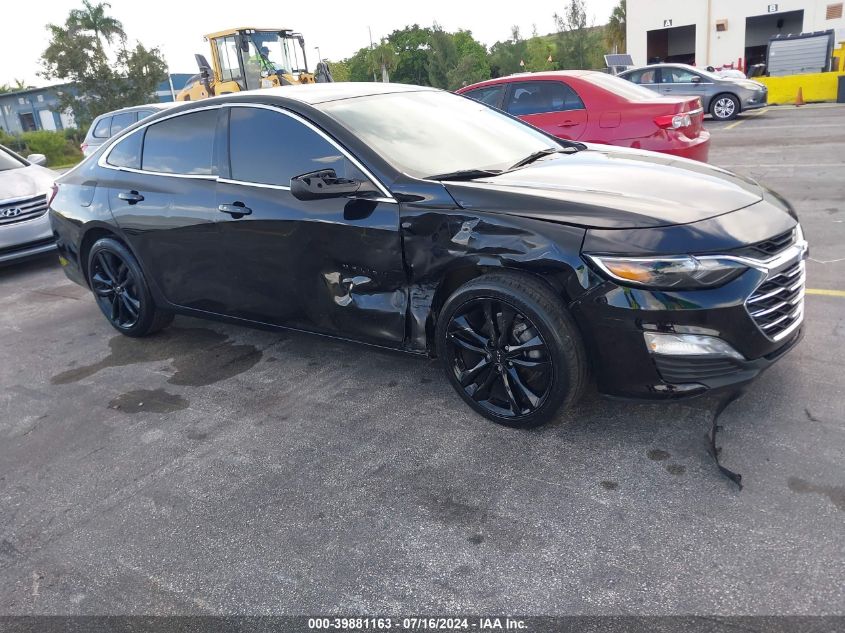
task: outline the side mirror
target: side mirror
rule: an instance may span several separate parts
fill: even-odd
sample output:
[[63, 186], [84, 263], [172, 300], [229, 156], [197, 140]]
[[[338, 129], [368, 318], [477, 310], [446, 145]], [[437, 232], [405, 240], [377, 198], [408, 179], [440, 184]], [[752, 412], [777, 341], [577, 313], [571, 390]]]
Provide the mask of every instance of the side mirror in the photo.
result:
[[308, 173], [293, 177], [290, 182], [291, 194], [299, 200], [311, 200], [347, 197], [356, 193], [361, 185], [360, 181], [350, 179], [338, 178], [334, 169], [327, 169]]
[[691, 77], [691, 83], [696, 84], [700, 83], [701, 81], [701, 77], [695, 75]]
[[42, 166], [46, 166], [47, 162], [47, 157], [43, 154], [31, 154], [27, 156], [26, 160], [32, 164]]

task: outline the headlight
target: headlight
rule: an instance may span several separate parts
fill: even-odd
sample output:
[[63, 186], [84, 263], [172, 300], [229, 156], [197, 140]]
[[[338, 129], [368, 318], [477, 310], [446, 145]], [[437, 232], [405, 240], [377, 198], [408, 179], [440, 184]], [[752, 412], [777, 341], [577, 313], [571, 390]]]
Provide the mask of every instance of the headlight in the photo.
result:
[[591, 260], [608, 276], [627, 285], [641, 286], [656, 289], [693, 289], [719, 286], [738, 276], [748, 268], [743, 264], [732, 260], [715, 257], [671, 256], [655, 258], [643, 258], [588, 255]]

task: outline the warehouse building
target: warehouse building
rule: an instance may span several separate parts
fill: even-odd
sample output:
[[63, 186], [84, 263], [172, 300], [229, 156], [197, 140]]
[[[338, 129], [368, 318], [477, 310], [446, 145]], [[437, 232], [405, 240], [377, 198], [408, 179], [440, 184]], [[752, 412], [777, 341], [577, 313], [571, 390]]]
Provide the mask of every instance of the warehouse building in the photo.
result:
[[[62, 92], [76, 92], [72, 84], [63, 84], [41, 88], [32, 88], [0, 94], [0, 129], [8, 133], [17, 134], [28, 131], [43, 130], [55, 131], [75, 127], [73, 112], [61, 110], [59, 103]], [[191, 75], [183, 73], [171, 74], [169, 79], [158, 85], [156, 92], [156, 99], [161, 102], [173, 101], [173, 95], [183, 87]]]
[[843, 15], [843, 0], [787, 0], [775, 3], [756, 0], [627, 0], [627, 47], [636, 65], [665, 61], [715, 67], [739, 65], [743, 68], [766, 61], [766, 50], [770, 36], [783, 35], [834, 29], [837, 42], [845, 41], [845, 19]]

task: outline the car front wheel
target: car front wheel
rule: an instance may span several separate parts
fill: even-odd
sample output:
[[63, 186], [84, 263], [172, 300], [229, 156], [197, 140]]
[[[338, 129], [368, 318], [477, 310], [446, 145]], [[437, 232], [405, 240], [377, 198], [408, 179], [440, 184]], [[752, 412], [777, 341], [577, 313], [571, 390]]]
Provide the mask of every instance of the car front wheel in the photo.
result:
[[734, 96], [729, 94], [721, 94], [714, 98], [711, 107], [711, 115], [717, 120], [731, 120], [735, 118], [739, 112], [740, 106], [738, 99]]
[[509, 273], [494, 273], [481, 276], [463, 285], [447, 300], [439, 317], [436, 334], [439, 355], [448, 378], [458, 393], [475, 411], [500, 424], [523, 428], [534, 427], [549, 421], [559, 410], [575, 403], [581, 395], [587, 379], [587, 363], [583, 346], [575, 325], [559, 298], [541, 281], [528, 275]]

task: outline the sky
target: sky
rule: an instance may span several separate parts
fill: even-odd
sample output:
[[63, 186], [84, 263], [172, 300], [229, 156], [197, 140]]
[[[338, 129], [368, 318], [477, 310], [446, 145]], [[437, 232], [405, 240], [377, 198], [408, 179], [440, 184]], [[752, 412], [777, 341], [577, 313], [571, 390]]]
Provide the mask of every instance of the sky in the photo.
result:
[[[368, 26], [375, 41], [396, 29], [415, 23], [426, 27], [436, 22], [446, 30], [469, 29], [477, 39], [488, 46], [509, 37], [511, 25], [518, 25], [523, 35], [530, 36], [534, 26], [541, 35], [555, 30], [553, 14], [563, 12], [568, 0], [426, 0], [379, 2], [367, 0], [321, 0], [317, 2], [282, 2], [275, 0], [111, 0], [109, 14], [122, 22], [130, 45], [138, 40], [148, 47], [159, 46], [172, 72], [196, 73], [194, 53], [210, 54], [202, 35], [232, 27], [291, 28], [304, 34], [310, 67], [317, 58], [315, 47], [319, 45], [321, 57], [335, 60], [347, 57], [369, 43]], [[10, 5], [3, 13], [15, 13], [0, 41], [0, 85], [19, 79], [36, 86], [51, 83], [38, 76], [40, 66], [39, 59], [48, 41], [47, 23], [63, 23], [72, 8], [81, 8], [82, 0], [38, 0], [29, 11], [21, 3]], [[588, 19], [598, 25], [606, 23], [617, 0], [586, 0]], [[294, 6], [300, 7], [299, 11], [289, 11]]]

